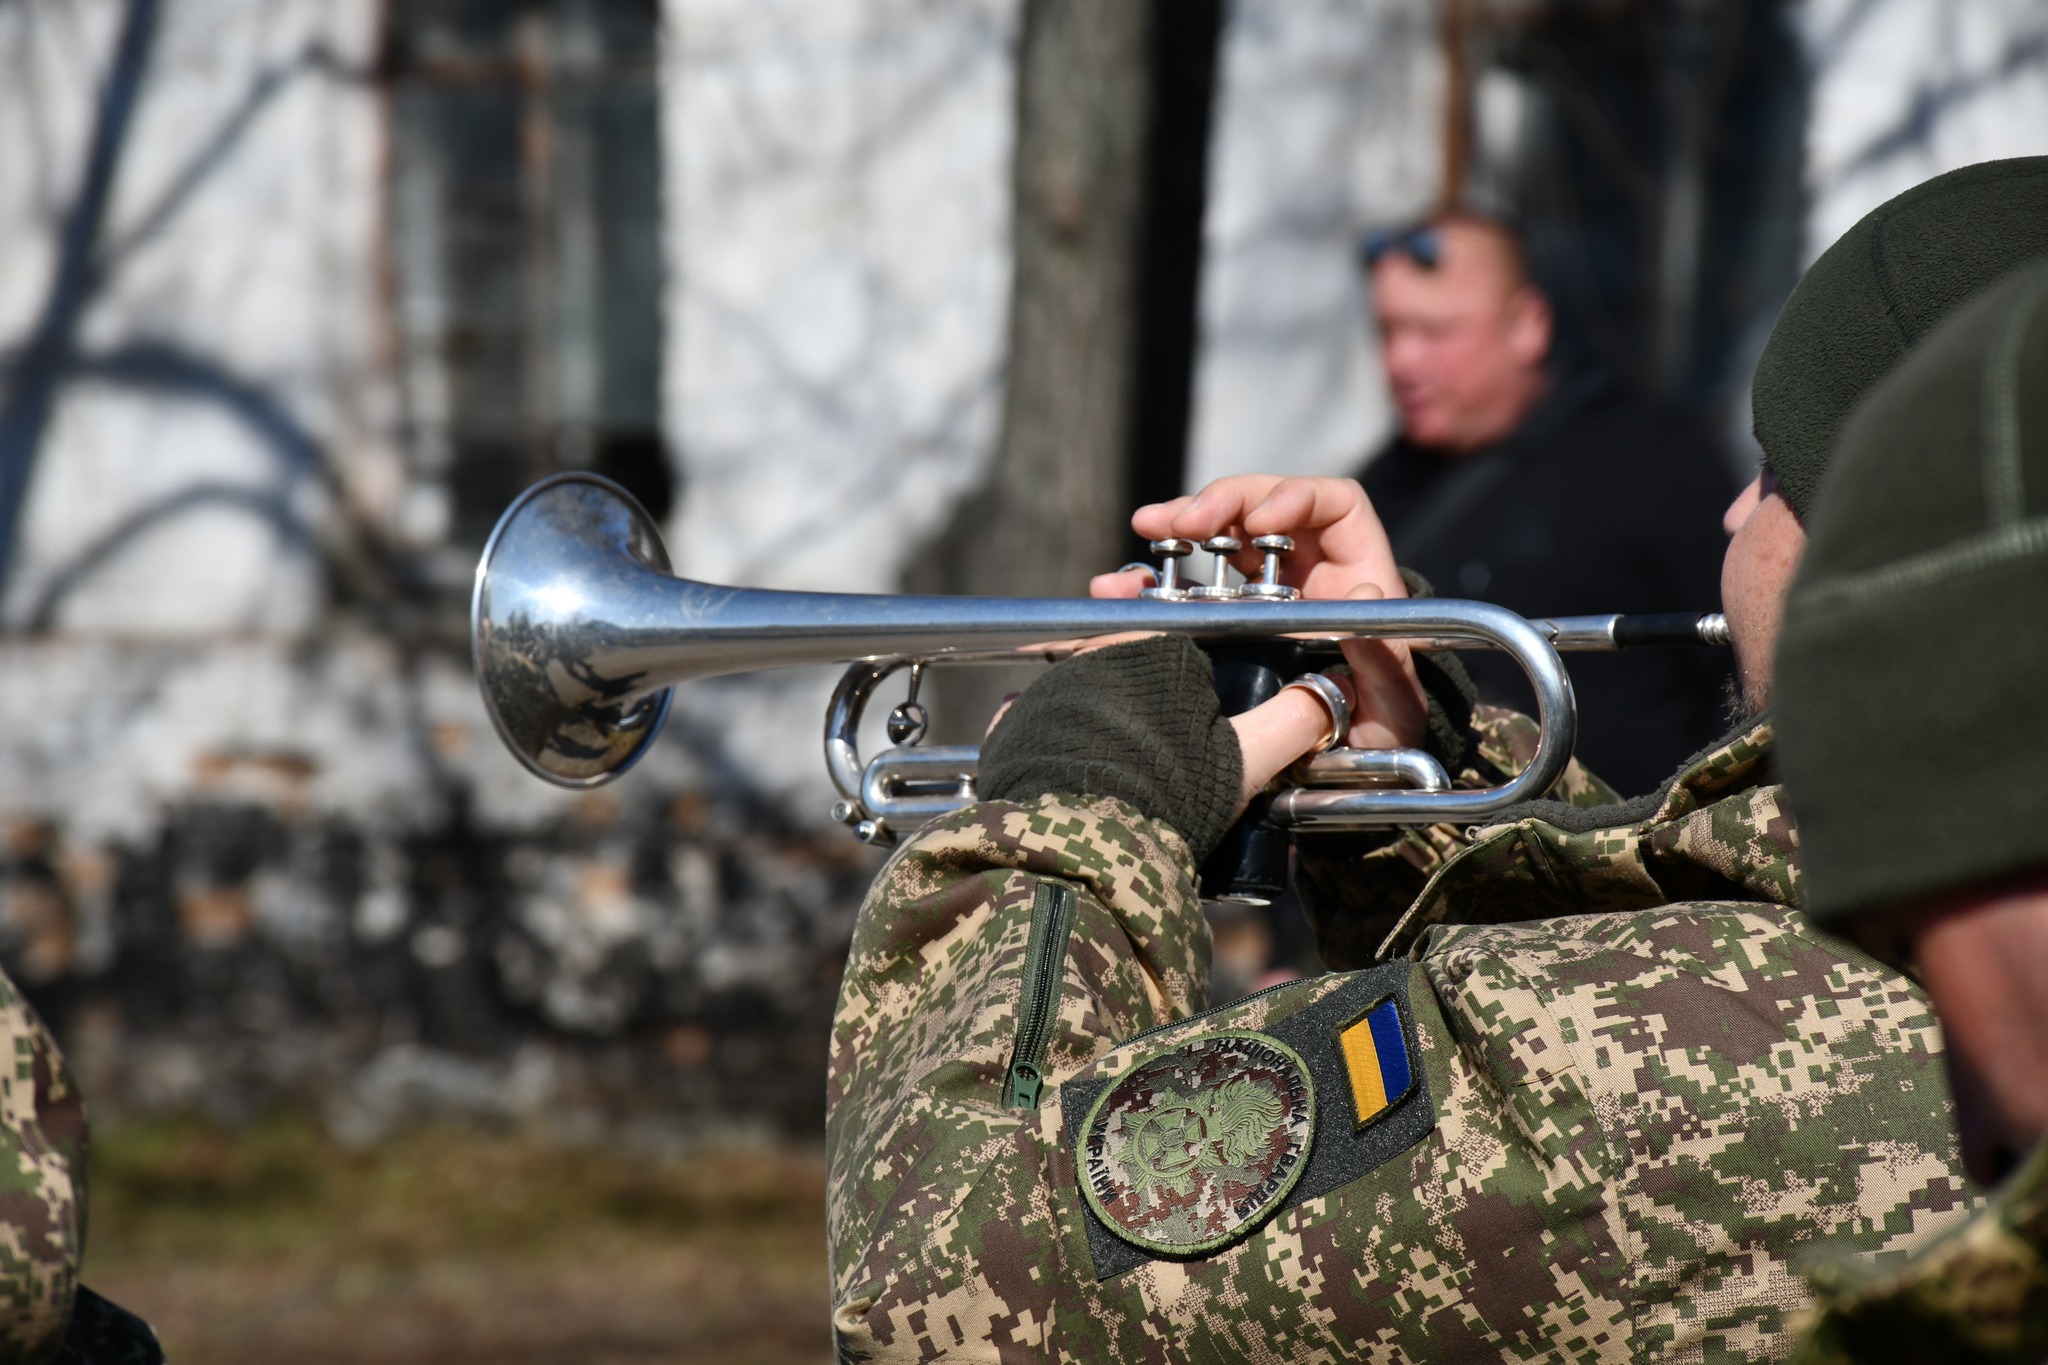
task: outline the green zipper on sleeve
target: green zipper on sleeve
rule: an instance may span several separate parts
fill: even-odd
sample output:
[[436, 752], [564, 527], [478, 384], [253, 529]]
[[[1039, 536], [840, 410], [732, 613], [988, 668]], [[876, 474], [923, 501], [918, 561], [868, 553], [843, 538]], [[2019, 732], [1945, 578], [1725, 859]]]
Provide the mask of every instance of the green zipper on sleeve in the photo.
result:
[[1017, 1032], [1003, 1094], [1006, 1109], [1037, 1110], [1043, 1083], [1043, 1067], [1064, 979], [1065, 959], [1074, 916], [1076, 892], [1065, 882], [1042, 880], [1035, 889], [1019, 1001]]

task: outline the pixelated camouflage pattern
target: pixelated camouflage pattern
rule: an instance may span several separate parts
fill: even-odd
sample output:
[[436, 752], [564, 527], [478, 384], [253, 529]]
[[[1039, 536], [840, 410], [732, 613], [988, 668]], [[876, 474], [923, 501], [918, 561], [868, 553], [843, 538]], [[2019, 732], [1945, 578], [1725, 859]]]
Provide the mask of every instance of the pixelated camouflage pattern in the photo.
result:
[[1856, 1365], [1903, 1360], [1940, 1361], [1947, 1365], [2037, 1365], [2048, 1360], [2048, 1145], [2043, 1146], [1996, 1192], [1989, 1205], [1961, 1229], [1894, 1267], [1879, 1267], [1834, 1253], [1821, 1254], [1805, 1267], [1821, 1301], [1805, 1318], [1806, 1331], [1794, 1365]]
[[13, 1058], [13, 1072], [0, 1091], [0, 1365], [48, 1360], [57, 1349], [72, 1313], [85, 1219], [86, 1167], [86, 1119], [80, 1094], [52, 1037], [10, 980], [0, 975], [0, 1044]]
[[[1771, 721], [1764, 717], [1699, 757], [1674, 777], [1651, 815], [1633, 824], [1574, 833], [1534, 817], [1510, 825], [1406, 830], [1390, 848], [1310, 866], [1314, 853], [1297, 859], [1297, 876], [1324, 961], [1333, 967], [1352, 969], [1409, 952], [1422, 932], [1436, 922], [1499, 923], [1591, 910], [1647, 908], [1682, 900], [1721, 899], [1797, 904], [1797, 832], [1770, 777]], [[1496, 759], [1518, 772], [1533, 751], [1535, 722], [1516, 713], [1493, 710], [1479, 718], [1497, 738]], [[1553, 794], [1583, 808], [1612, 803], [1612, 792], [1587, 773], [1570, 774]]]
[[1468, 831], [1466, 847], [1438, 868], [1379, 948], [1379, 958], [1408, 953], [1422, 932], [1437, 923], [1501, 923], [1589, 911], [1644, 909], [1691, 900], [1761, 901], [1784, 906], [1798, 905], [1797, 832], [1776, 783], [1761, 780], [1770, 772], [1771, 723], [1765, 718], [1700, 757], [1674, 779], [1651, 816], [1632, 825], [1570, 832], [1538, 818]]
[[[930, 826], [891, 860], [863, 908], [839, 1006], [829, 1084], [830, 1236], [835, 1335], [842, 1360], [1769, 1360], [1793, 1347], [1793, 1319], [1811, 1297], [1791, 1258], [1822, 1240], [1865, 1254], [1898, 1254], [1969, 1217], [1934, 1019], [1926, 998], [1893, 972], [1811, 931], [1797, 912], [1770, 899], [1628, 908], [1515, 924], [1437, 924], [1420, 936], [1408, 988], [1418, 1051], [1438, 1116], [1427, 1138], [1344, 1187], [1286, 1209], [1220, 1250], [1096, 1279], [1058, 1084], [1035, 1112], [1000, 1108], [1036, 879], [1067, 878], [1081, 892], [1047, 1072], [1055, 1083], [1112, 1077], [1203, 1031], [1262, 1027], [1341, 987], [1341, 975], [1301, 981], [1190, 1019], [1205, 993], [1207, 935], [1184, 846], [1120, 802], [1047, 799], [981, 805]], [[1614, 860], [1613, 881], [1630, 886], [1676, 853]]]
[[[1293, 874], [1324, 963], [1336, 970], [1358, 969], [1373, 963], [1395, 922], [1414, 902], [1437, 870], [1471, 845], [1472, 827], [1442, 824], [1362, 834], [1306, 836], [1298, 840]], [[1469, 789], [1496, 785], [1523, 772], [1534, 758], [1541, 730], [1537, 720], [1507, 708], [1483, 704], [1475, 708], [1469, 725], [1477, 738], [1472, 752], [1485, 767], [1470, 764], [1453, 775], [1454, 785]], [[1583, 808], [1614, 804], [1623, 798], [1574, 758], [1547, 796]]]
[[[1508, 708], [1483, 703], [1475, 707], [1470, 724], [1476, 738], [1477, 756], [1503, 775], [1520, 775], [1534, 760], [1541, 739], [1541, 725], [1536, 719]], [[1590, 807], [1616, 803], [1624, 798], [1613, 787], [1587, 769], [1574, 756], [1551, 789], [1549, 797], [1575, 806]], [[1489, 777], [1476, 767], [1467, 767], [1460, 775], [1461, 785], [1479, 786]]]

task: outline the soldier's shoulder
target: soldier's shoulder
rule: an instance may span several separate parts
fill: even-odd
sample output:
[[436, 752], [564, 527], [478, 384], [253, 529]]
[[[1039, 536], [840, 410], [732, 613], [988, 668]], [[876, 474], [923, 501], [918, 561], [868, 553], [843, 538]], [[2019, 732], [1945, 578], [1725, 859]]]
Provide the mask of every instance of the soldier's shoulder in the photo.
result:
[[1662, 1010], [1653, 1046], [1714, 1046], [1731, 1060], [1730, 1041], [1746, 1029], [1729, 1022], [1728, 1009], [1754, 1014], [1760, 1001], [1778, 1001], [1745, 1036], [1763, 1064], [1773, 1040], [1797, 1039], [1803, 1052], [1856, 1027], [1884, 1028], [1893, 1045], [1938, 1057], [1941, 1049], [1931, 1005], [1915, 983], [1815, 930], [1798, 909], [1766, 902], [1692, 901], [1639, 910], [1572, 915], [1518, 923], [1437, 926], [1423, 941], [1417, 957], [1442, 990], [1466, 997], [1483, 1014], [1489, 993], [1540, 999], [1546, 1012], [1574, 1022], [1581, 1037], [1627, 1034], [1628, 1047], [1644, 1041], [1642, 1028], [1624, 1026], [1656, 1007]]
[[1421, 943], [1417, 956], [1426, 963], [1489, 955], [1513, 959], [1527, 971], [1548, 972], [1567, 963], [1595, 960], [1611, 973], [1615, 965], [1633, 959], [1692, 974], [1725, 974], [1726, 969], [1770, 971], [1770, 964], [1758, 960], [1759, 944], [1788, 944], [1810, 947], [1836, 961], [1843, 955], [1840, 945], [1817, 932], [1796, 908], [1772, 903], [1728, 899], [1680, 901], [1650, 907], [1561, 915], [1514, 922], [1438, 924]]

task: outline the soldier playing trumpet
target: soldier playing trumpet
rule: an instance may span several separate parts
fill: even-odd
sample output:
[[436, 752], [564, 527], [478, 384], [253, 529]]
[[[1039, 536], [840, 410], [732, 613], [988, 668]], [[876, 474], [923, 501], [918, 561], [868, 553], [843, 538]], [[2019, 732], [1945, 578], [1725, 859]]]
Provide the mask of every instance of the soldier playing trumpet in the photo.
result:
[[[1757, 376], [1755, 407], [1768, 470], [1732, 507], [1723, 591], [1752, 718], [1650, 796], [1617, 809], [1593, 778], [1570, 772], [1552, 801], [1479, 831], [1438, 828], [1301, 852], [1329, 974], [1204, 1013], [1208, 942], [1192, 871], [1255, 790], [1301, 754], [1326, 742], [1424, 744], [1467, 783], [1525, 761], [1526, 723], [1470, 705], [1454, 669], [1384, 642], [1347, 645], [1352, 678], [1334, 703], [1297, 688], [1238, 718], [1219, 715], [1202, 653], [1171, 636], [1115, 645], [1058, 665], [1018, 701], [984, 746], [980, 804], [931, 824], [891, 858], [862, 911], [835, 1021], [829, 1096], [834, 1323], [842, 1358], [1339, 1359], [1777, 1357], [1809, 1292], [1790, 1268], [1795, 1251], [1825, 1237], [1867, 1254], [1903, 1250], [1969, 1214], [1931, 1011], [1910, 979], [1815, 932], [1802, 915], [1796, 832], [1771, 773], [1770, 667], [1782, 594], [1804, 544], [1803, 518], [1843, 413], [1938, 318], [2048, 241], [2048, 161], [1989, 164], [1932, 181], [1878, 209], [1818, 261], [1782, 316]], [[1362, 494], [1343, 482], [1238, 480], [1138, 514], [1141, 534], [1286, 533], [1297, 540], [1296, 584], [1323, 597], [1407, 594]]]

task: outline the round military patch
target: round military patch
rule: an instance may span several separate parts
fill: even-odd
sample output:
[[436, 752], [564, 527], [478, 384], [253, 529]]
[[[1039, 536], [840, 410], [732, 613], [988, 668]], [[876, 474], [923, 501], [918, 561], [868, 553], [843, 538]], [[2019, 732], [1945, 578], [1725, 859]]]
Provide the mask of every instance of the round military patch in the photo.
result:
[[1080, 1156], [1082, 1190], [1090, 1207], [1112, 1232], [1146, 1250], [1169, 1255], [1192, 1255], [1217, 1249], [1247, 1231], [1284, 1199], [1305, 1167], [1314, 1126], [1314, 1095], [1308, 1067], [1292, 1049], [1271, 1037], [1247, 1031], [1206, 1034], [1136, 1065], [1098, 1098], [1083, 1124]]

